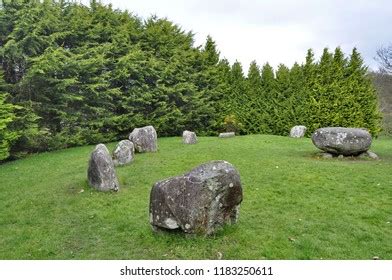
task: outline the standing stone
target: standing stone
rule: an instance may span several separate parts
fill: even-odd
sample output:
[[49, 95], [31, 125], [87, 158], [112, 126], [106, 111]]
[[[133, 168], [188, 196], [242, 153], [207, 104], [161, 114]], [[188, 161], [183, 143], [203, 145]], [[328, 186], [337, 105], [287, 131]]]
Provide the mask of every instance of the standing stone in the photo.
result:
[[352, 156], [356, 156], [362, 153], [367, 151], [370, 147], [372, 142], [372, 138], [369, 132], [363, 129], [357, 128], [329, 127], [325, 128], [321, 128], [315, 131], [312, 136], [312, 141], [315, 146], [320, 149], [329, 153], [337, 155]]
[[238, 171], [229, 163], [225, 161], [211, 161], [195, 168], [188, 173], [180, 176], [174, 177], [155, 183], [151, 191], [150, 198], [150, 222], [154, 230], [165, 229], [180, 229], [186, 233], [193, 234], [200, 234], [209, 235], [214, 233], [225, 224], [229, 224], [236, 223], [238, 219], [240, 203], [242, 202], [242, 188]]
[[96, 189], [100, 191], [119, 191], [119, 183], [115, 171], [113, 162], [109, 152], [107, 148], [104, 144], [98, 144], [95, 148], [91, 155], [89, 162], [88, 171], [88, 181], [91, 186]]
[[235, 132], [228, 132], [224, 133], [220, 133], [219, 135], [219, 138], [226, 138], [233, 137], [235, 136]]
[[307, 129], [306, 126], [299, 125], [301, 126], [296, 126], [292, 127], [291, 131], [290, 132], [290, 137], [295, 138], [300, 138], [304, 137], [305, 134]]
[[197, 137], [195, 132], [190, 132], [192, 131], [185, 130], [183, 133], [183, 143], [186, 144], [196, 144], [197, 142]]
[[141, 153], [144, 152], [156, 152], [158, 148], [157, 141], [157, 135], [156, 131], [153, 126], [144, 126], [146, 127], [139, 128], [135, 128], [129, 136], [129, 140], [133, 143], [136, 150], [136, 151]]
[[135, 153], [134, 145], [131, 141], [127, 140], [121, 140], [117, 145], [113, 153], [113, 159], [114, 165], [124, 165], [133, 161], [134, 157], [134, 151]]

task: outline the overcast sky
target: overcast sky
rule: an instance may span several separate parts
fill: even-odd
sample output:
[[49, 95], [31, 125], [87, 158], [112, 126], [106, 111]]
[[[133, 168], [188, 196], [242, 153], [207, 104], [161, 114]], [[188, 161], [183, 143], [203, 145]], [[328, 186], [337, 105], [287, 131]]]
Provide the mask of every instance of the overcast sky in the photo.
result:
[[392, 0], [341, 0], [293, 0], [243, 0], [239, 1], [229, 0], [182, 0], [170, 0], [166, 1], [152, 0], [123, 1], [119, 0], [101, 0], [106, 4], [111, 2], [114, 8], [126, 9], [143, 18], [155, 14], [160, 17], [165, 17], [179, 25], [185, 30], [195, 33], [196, 45], [202, 45], [208, 34], [215, 40], [222, 57], [226, 57], [232, 64], [236, 59], [241, 62], [246, 70], [252, 60], [256, 60], [260, 66], [269, 61], [275, 68], [280, 62], [290, 66], [296, 61], [300, 63], [304, 61], [307, 49], [312, 48], [318, 57], [324, 47], [334, 48], [340, 45], [345, 53], [350, 53], [353, 47], [357, 47], [363, 56], [367, 65], [374, 69], [378, 67], [374, 59], [377, 50], [380, 46], [392, 44]]

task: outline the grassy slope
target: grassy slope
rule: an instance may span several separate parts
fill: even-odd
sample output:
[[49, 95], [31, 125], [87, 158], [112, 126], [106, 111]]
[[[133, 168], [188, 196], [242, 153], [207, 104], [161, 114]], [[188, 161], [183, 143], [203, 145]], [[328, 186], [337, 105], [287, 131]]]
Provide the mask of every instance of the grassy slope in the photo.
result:
[[[101, 193], [91, 190], [86, 183], [87, 162], [93, 146], [76, 148], [37, 155], [0, 166], [0, 259], [215, 259], [221, 251], [225, 259], [367, 259], [377, 256], [384, 259], [392, 259], [392, 160], [391, 139], [384, 138], [375, 141], [372, 150], [379, 154], [381, 161], [351, 160], [332, 160], [318, 159], [315, 155], [316, 150], [309, 139], [293, 139], [286, 137], [254, 135], [229, 139], [199, 138], [199, 144], [192, 146], [181, 145], [181, 138], [159, 138], [160, 151], [155, 154], [138, 154], [134, 163], [117, 169], [122, 189], [117, 193]], [[149, 192], [154, 181], [186, 172], [201, 163], [216, 159], [224, 159], [235, 165], [241, 174], [244, 191], [239, 223], [235, 226], [227, 227], [215, 236], [207, 238], [199, 237], [192, 239], [186, 238], [179, 234], [154, 234], [150, 229], [148, 218]]]

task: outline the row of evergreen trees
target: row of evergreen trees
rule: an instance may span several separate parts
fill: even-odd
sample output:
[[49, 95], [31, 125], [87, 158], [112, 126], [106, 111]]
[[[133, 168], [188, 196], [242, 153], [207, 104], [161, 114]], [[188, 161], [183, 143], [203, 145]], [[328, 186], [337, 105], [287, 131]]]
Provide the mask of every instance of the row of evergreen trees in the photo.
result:
[[305, 65], [296, 64], [290, 69], [283, 65], [279, 66], [276, 72], [267, 64], [260, 70], [255, 62], [251, 64], [246, 78], [240, 63], [229, 64], [227, 60], [221, 58], [212, 37], [208, 37], [204, 46], [194, 46], [194, 36], [166, 19], [154, 17], [144, 20], [126, 11], [119, 11], [92, 1], [89, 7], [67, 1], [11, 0], [4, 2], [0, 12], [0, 158], [18, 157], [26, 153], [108, 141], [123, 138], [135, 127], [154, 124], [160, 136], [180, 135], [184, 129], [194, 130], [201, 135], [212, 135], [224, 130], [235, 130], [242, 134], [259, 133], [286, 135], [292, 125], [301, 124], [308, 126], [310, 132], [319, 127], [335, 125], [365, 127], [376, 135], [380, 129], [376, 96], [359, 53], [355, 49], [348, 59], [338, 47], [333, 54], [326, 49], [320, 60], [315, 61], [312, 51], [308, 52]]
[[295, 63], [290, 69], [283, 64], [279, 65], [276, 73], [268, 63], [260, 69], [254, 61], [250, 65], [247, 77], [244, 77], [241, 66], [238, 62], [234, 63], [231, 69], [231, 111], [235, 117], [240, 131], [244, 133], [263, 133], [281, 135], [286, 135], [292, 126], [300, 124], [308, 126], [308, 135], [318, 128], [328, 126], [360, 127], [367, 128], [374, 136], [380, 132], [380, 115], [376, 92], [370, 79], [367, 75], [367, 70], [358, 51], [354, 48], [350, 57], [345, 57], [341, 49], [337, 47], [332, 54], [326, 47], [319, 61], [315, 61], [313, 51], [309, 50], [306, 57], [306, 62], [302, 65]]

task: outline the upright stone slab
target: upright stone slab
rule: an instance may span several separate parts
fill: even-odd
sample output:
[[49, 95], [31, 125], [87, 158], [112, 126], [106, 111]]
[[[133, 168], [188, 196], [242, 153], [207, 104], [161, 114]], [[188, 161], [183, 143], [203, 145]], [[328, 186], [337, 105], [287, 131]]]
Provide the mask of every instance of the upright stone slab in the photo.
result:
[[185, 130], [183, 133], [183, 143], [186, 144], [196, 144], [197, 142], [197, 137], [195, 132], [190, 132], [192, 131]]
[[224, 133], [220, 133], [219, 135], [219, 138], [228, 138], [233, 137], [235, 136], [235, 132], [228, 132]]
[[236, 223], [239, 215], [239, 208], [242, 201], [242, 188], [238, 171], [229, 163], [225, 161], [213, 161], [201, 165], [195, 168], [186, 174], [160, 181], [154, 184], [150, 196], [150, 222], [154, 230], [165, 229], [180, 229], [186, 233], [193, 234], [200, 234], [209, 235], [214, 233], [225, 224]]
[[129, 163], [133, 161], [134, 157], [134, 151], [135, 153], [134, 145], [131, 141], [127, 140], [121, 140], [117, 145], [114, 151], [113, 152], [113, 159], [114, 165], [124, 165]]
[[107, 148], [104, 144], [98, 144], [95, 148], [90, 157], [88, 169], [88, 181], [91, 186], [96, 189], [100, 191], [119, 191], [119, 184], [112, 159], [109, 152]]
[[299, 125], [301, 126], [296, 126], [292, 127], [292, 129], [290, 131], [290, 137], [295, 138], [300, 138], [304, 137], [305, 134], [307, 129], [306, 126]]
[[317, 129], [312, 136], [312, 141], [315, 146], [320, 149], [324, 151], [335, 155], [352, 156], [357, 156], [362, 153], [366, 152], [370, 147], [372, 142], [372, 138], [369, 132], [364, 129], [356, 128], [329, 127]]
[[136, 151], [141, 153], [144, 152], [156, 152], [158, 148], [157, 141], [157, 135], [156, 131], [153, 126], [144, 126], [146, 127], [139, 128], [135, 128], [129, 136], [129, 140], [133, 143]]

